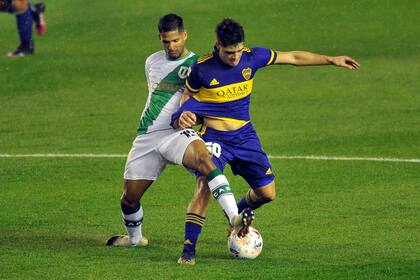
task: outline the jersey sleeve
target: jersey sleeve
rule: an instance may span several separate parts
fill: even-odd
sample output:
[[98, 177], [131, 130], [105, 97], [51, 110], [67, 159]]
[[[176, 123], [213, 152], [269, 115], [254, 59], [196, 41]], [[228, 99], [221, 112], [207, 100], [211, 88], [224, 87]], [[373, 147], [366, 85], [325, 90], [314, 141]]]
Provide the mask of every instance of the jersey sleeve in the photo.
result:
[[197, 93], [199, 90], [201, 86], [201, 83], [199, 77], [199, 67], [198, 67], [196, 62], [192, 64], [190, 72], [186, 80], [186, 87], [190, 92]]
[[258, 47], [256, 48], [252, 48], [251, 50], [254, 55], [255, 59], [256, 67], [259, 68], [265, 67], [265, 66], [273, 64], [276, 60], [276, 52], [270, 49]]
[[145, 74], [148, 85], [149, 83], [149, 76], [151, 65], [151, 58], [150, 56], [146, 59], [145, 64]]

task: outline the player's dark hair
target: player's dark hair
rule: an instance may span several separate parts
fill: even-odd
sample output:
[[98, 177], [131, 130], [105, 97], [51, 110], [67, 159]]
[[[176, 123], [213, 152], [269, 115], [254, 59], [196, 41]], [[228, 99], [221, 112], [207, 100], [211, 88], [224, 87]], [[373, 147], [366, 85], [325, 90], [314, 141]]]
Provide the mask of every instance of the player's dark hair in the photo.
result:
[[182, 31], [184, 30], [183, 19], [179, 16], [175, 14], [168, 14], [160, 18], [158, 25], [158, 29], [160, 34], [171, 31], [177, 30]]
[[216, 26], [216, 30], [215, 30], [218, 42], [224, 47], [225, 47], [238, 44], [245, 41], [245, 36], [243, 28], [239, 23], [234, 20], [230, 18], [225, 18]]

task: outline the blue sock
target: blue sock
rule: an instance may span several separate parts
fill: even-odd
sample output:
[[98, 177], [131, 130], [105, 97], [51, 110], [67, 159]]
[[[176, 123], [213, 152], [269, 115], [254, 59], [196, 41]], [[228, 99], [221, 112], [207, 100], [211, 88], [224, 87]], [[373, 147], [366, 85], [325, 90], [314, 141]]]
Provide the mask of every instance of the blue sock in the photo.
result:
[[240, 213], [244, 210], [242, 209], [249, 208], [250, 208], [250, 206], [247, 202], [245, 197], [244, 197], [237, 203], [238, 209], [238, 213]]
[[268, 202], [264, 201], [259, 201], [255, 202], [251, 200], [250, 195], [250, 191], [248, 191], [246, 195], [237, 203], [238, 209], [238, 213], [240, 213], [246, 208], [250, 208], [253, 210], [257, 209], [258, 208], [264, 204]]
[[195, 253], [196, 243], [201, 232], [202, 226], [204, 224], [205, 218], [194, 213], [187, 213], [186, 216], [185, 231], [185, 235], [183, 251], [183, 256], [188, 257], [194, 257]]
[[32, 33], [32, 26], [33, 22], [32, 11], [30, 7], [28, 5], [28, 9], [23, 13], [19, 15], [16, 15], [17, 22], [17, 26], [22, 48], [28, 49], [32, 49], [34, 44], [33, 42]]

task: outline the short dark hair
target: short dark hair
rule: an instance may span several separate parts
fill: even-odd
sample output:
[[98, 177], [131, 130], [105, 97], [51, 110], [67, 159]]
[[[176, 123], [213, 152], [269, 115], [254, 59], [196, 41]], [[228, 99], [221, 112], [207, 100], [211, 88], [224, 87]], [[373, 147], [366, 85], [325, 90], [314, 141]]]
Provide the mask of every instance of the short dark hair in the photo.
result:
[[216, 30], [215, 30], [218, 42], [220, 42], [223, 47], [225, 47], [238, 44], [245, 41], [245, 36], [243, 28], [239, 23], [234, 20], [230, 18], [225, 18], [217, 25]]
[[175, 14], [168, 14], [162, 17], [161, 17], [159, 21], [158, 26], [159, 33], [162, 33], [177, 30], [182, 31], [184, 30], [183, 19], [179, 16]]

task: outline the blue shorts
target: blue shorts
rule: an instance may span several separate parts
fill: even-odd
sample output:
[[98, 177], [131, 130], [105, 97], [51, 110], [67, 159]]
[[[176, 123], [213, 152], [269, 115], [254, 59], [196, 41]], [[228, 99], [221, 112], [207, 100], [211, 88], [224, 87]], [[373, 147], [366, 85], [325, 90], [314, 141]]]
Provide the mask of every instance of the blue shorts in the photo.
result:
[[220, 131], [209, 128], [203, 128], [201, 132], [201, 137], [206, 143], [207, 148], [213, 153], [212, 160], [222, 172], [227, 162], [230, 166], [234, 175], [239, 175], [245, 179], [252, 189], [265, 186], [272, 182], [275, 177], [272, 171], [272, 167], [266, 154], [263, 150], [258, 137], [251, 123], [249, 123], [239, 129], [232, 131]]

